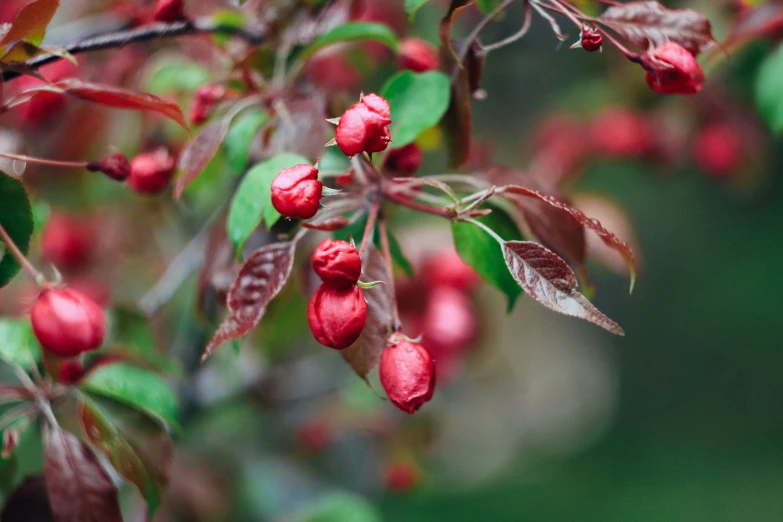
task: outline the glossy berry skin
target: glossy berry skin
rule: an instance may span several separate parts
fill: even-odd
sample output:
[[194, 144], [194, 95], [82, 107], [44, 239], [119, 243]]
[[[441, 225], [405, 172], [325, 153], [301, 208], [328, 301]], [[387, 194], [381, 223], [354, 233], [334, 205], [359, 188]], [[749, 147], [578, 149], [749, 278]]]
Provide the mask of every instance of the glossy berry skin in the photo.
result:
[[62, 212], [52, 214], [43, 231], [42, 238], [42, 257], [62, 269], [75, 268], [87, 261], [93, 249], [96, 240], [94, 229], [88, 221]]
[[389, 104], [385, 99], [375, 94], [368, 94], [347, 110], [341, 117], [335, 133], [335, 139], [340, 150], [347, 156], [354, 156], [363, 152], [380, 152], [386, 149], [390, 140], [390, 135], [387, 127], [391, 122]]
[[158, 0], [153, 15], [153, 19], [158, 22], [174, 22], [185, 18], [184, 4], [184, 0]]
[[666, 42], [660, 46], [645, 52], [640, 59], [642, 65], [647, 72], [646, 81], [653, 91], [663, 94], [679, 94], [688, 95], [698, 93], [702, 88], [705, 78], [703, 70], [692, 54], [682, 46], [674, 42]]
[[387, 170], [393, 173], [405, 176], [411, 176], [419, 170], [423, 158], [423, 154], [419, 146], [414, 143], [411, 143], [402, 147], [391, 149], [387, 154], [384, 165]]
[[319, 343], [334, 349], [344, 349], [354, 343], [359, 337], [365, 324], [367, 316], [367, 305], [362, 290], [356, 286], [346, 289], [339, 289], [323, 283], [316, 291], [310, 301], [308, 308], [308, 321], [312, 334]]
[[86, 169], [92, 172], [101, 172], [114, 181], [123, 182], [130, 176], [131, 168], [130, 162], [124, 154], [116, 153], [105, 157], [99, 161], [88, 163]]
[[194, 96], [194, 101], [191, 108], [190, 117], [191, 123], [195, 125], [199, 125], [205, 122], [211, 113], [215, 104], [225, 98], [227, 92], [226, 88], [220, 85], [212, 84], [207, 85], [203, 85], [196, 89]]
[[359, 253], [355, 247], [348, 242], [326, 239], [317, 247], [312, 256], [312, 266], [317, 275], [328, 285], [338, 288], [347, 289], [356, 284], [360, 277], [362, 269], [362, 263]]
[[59, 374], [59, 381], [64, 384], [75, 384], [83, 378], [85, 374], [84, 368], [80, 362], [74, 359], [75, 360], [65, 360], [60, 363]]
[[440, 69], [440, 62], [437, 50], [433, 45], [419, 38], [405, 38], [400, 42], [398, 68], [405, 70], [410, 70], [419, 73]]
[[318, 170], [313, 166], [306, 164], [299, 164], [280, 171], [271, 184], [271, 200], [274, 207], [284, 217], [307, 219], [311, 218], [318, 212], [323, 186], [318, 179]]
[[129, 187], [137, 193], [146, 194], [157, 194], [165, 190], [169, 185], [176, 168], [176, 160], [165, 147], [157, 150], [140, 154], [134, 157], [131, 163], [131, 171], [127, 181]]
[[587, 27], [583, 29], [581, 36], [581, 45], [584, 50], [588, 52], [594, 52], [601, 49], [603, 37], [600, 31]]
[[65, 358], [78, 356], [79, 354], [99, 348], [103, 342], [106, 331], [106, 321], [102, 309], [85, 295], [75, 290], [66, 288], [44, 289], [35, 302], [31, 311], [31, 321], [34, 333], [44, 350], [56, 356]]
[[432, 398], [435, 386], [435, 366], [433, 358], [423, 346], [403, 340], [394, 345], [387, 345], [382, 354], [379, 369], [381, 382], [383, 387], [392, 403], [405, 413], [411, 414], [418, 410], [423, 404]]

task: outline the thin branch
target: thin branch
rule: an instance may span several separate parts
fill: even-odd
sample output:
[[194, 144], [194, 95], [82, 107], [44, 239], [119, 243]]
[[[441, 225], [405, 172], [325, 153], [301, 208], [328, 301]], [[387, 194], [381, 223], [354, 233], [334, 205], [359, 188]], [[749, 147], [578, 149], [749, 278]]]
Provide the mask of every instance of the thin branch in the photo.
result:
[[[187, 20], [170, 23], [155, 23], [136, 28], [119, 30], [84, 38], [64, 46], [65, 50], [72, 55], [115, 48], [119, 48], [131, 43], [195, 34], [217, 34], [232, 35], [242, 39], [252, 45], [258, 45], [264, 42], [266, 36], [264, 28], [250, 29], [217, 23], [208, 18], [201, 18], [192, 21]], [[22, 68], [36, 69], [44, 65], [58, 61], [63, 58], [58, 55], [44, 55], [27, 61], [23, 64]], [[15, 71], [5, 71], [2, 76], [2, 81], [8, 81], [22, 75]]]
[[467, 37], [463, 46], [457, 55], [458, 59], [451, 76], [452, 82], [456, 81], [458, 75], [462, 67], [462, 64], [472, 44], [478, 37], [481, 32], [491, 21], [515, 0], [504, 0], [483, 19], [478, 23]]
[[457, 217], [457, 213], [453, 209], [445, 208], [433, 207], [419, 203], [407, 197], [402, 196], [393, 192], [384, 191], [384, 197], [402, 206], [418, 211], [439, 216], [452, 221]]
[[517, 32], [510, 36], [497, 42], [482, 47], [482, 52], [485, 54], [513, 43], [525, 36], [531, 26], [532, 18], [532, 13], [530, 5], [530, 0], [524, 0], [524, 16], [525, 16], [522, 27]]
[[83, 169], [87, 167], [87, 162], [80, 162], [66, 161], [52, 160], [28, 156], [26, 155], [3, 152], [0, 152], [0, 157], [22, 162], [29, 163], [66, 168], [72, 168]]
[[393, 273], [393, 267], [386, 223], [386, 219], [380, 217], [378, 224], [382, 251], [389, 279], [386, 283], [391, 296], [392, 306], [392, 330], [396, 332], [402, 329], [399, 313]]
[[42, 273], [35, 268], [28, 260], [8, 234], [4, 227], [0, 224], [0, 237], [17, 261], [37, 284], [46, 280]]
[[381, 198], [375, 197], [369, 210], [366, 224], [359, 252], [360, 257], [363, 257], [365, 251], [371, 240], [374, 233], [376, 221], [380, 210]]

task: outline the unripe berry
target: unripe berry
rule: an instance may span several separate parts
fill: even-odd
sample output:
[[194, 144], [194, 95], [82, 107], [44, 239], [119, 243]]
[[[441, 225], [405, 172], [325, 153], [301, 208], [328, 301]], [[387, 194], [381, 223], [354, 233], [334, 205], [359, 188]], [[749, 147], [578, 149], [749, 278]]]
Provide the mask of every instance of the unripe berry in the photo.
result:
[[383, 387], [392, 403], [404, 412], [411, 414], [418, 410], [423, 404], [432, 398], [435, 385], [435, 366], [434, 361], [429, 352], [421, 345], [412, 343], [406, 340], [401, 340], [397, 344], [389, 345], [383, 351], [379, 367], [380, 379]]
[[64, 384], [73, 384], [79, 381], [84, 377], [85, 373], [84, 367], [82, 365], [78, 360], [73, 359], [71, 360], [65, 360], [60, 363], [59, 374], [59, 381]]
[[334, 349], [344, 349], [354, 343], [359, 337], [365, 324], [367, 316], [367, 305], [362, 290], [356, 286], [346, 289], [340, 289], [324, 284], [318, 288], [310, 301], [308, 309], [308, 321], [312, 334], [319, 343]]
[[335, 241], [331, 239], [325, 239], [316, 249], [312, 256], [312, 266], [317, 275], [328, 285], [338, 288], [349, 288], [356, 284], [361, 274], [362, 268], [362, 262], [359, 253], [353, 245], [344, 241]]
[[398, 67], [401, 69], [407, 69], [419, 73], [440, 69], [440, 62], [438, 53], [434, 46], [424, 40], [417, 38], [406, 38], [400, 41]]
[[160, 22], [174, 22], [185, 18], [184, 1], [182, 0], [158, 0], [153, 16], [153, 20]]
[[399, 493], [409, 491], [417, 486], [420, 481], [420, 473], [418, 467], [412, 464], [404, 462], [397, 462], [390, 465], [385, 469], [383, 479], [385, 488], [389, 491]]
[[646, 72], [646, 80], [651, 89], [662, 94], [694, 94], [699, 92], [702, 88], [705, 78], [703, 70], [692, 54], [682, 46], [674, 42], [669, 41], [648, 51], [641, 56], [640, 61]]
[[225, 87], [215, 84], [203, 85], [196, 89], [194, 95], [194, 99], [190, 114], [191, 123], [195, 125], [199, 125], [205, 122], [209, 116], [215, 104], [225, 98], [227, 91]]
[[271, 200], [274, 207], [284, 217], [307, 219], [311, 218], [318, 212], [323, 186], [318, 179], [318, 170], [313, 166], [306, 164], [299, 164], [280, 171], [271, 184]]
[[365, 152], [380, 152], [386, 149], [390, 140], [390, 136], [387, 125], [391, 123], [389, 104], [385, 99], [375, 94], [368, 94], [347, 110], [341, 117], [335, 133], [335, 139], [340, 150], [347, 156], [352, 156]]
[[136, 192], [144, 194], [156, 194], [161, 192], [167, 188], [176, 169], [176, 158], [165, 148], [159, 148], [157, 150], [137, 155], [131, 162], [131, 171], [127, 181], [129, 187]]
[[584, 50], [588, 52], [594, 52], [601, 49], [603, 37], [599, 31], [589, 27], [585, 27], [582, 32], [581, 37], [581, 45]]
[[131, 168], [130, 162], [124, 154], [116, 153], [108, 156], [96, 162], [91, 162], [87, 164], [86, 169], [92, 172], [102, 172], [111, 179], [119, 182], [123, 182], [130, 176]]
[[477, 273], [468, 265], [462, 261], [461, 257], [453, 250], [438, 252], [425, 260], [423, 267], [423, 271], [425, 283], [431, 288], [445, 287], [454, 289], [463, 292], [469, 292], [475, 289], [481, 282], [481, 280]]
[[423, 156], [421, 149], [414, 142], [399, 148], [391, 149], [387, 154], [384, 165], [386, 169], [394, 173], [406, 176], [410, 176], [414, 174], [419, 170]]
[[57, 212], [52, 214], [43, 231], [42, 238], [42, 257], [60, 268], [73, 268], [85, 263], [89, 257], [95, 243], [95, 231], [90, 222], [61, 212]]
[[81, 353], [99, 348], [104, 339], [106, 331], [106, 322], [104, 314], [100, 307], [82, 293], [68, 288], [43, 289], [33, 306], [31, 312], [31, 321], [33, 330], [43, 349], [56, 356], [65, 358], [77, 356]]
[[743, 154], [742, 140], [738, 132], [728, 124], [720, 123], [709, 125], [700, 131], [696, 139], [694, 147], [694, 159], [698, 167], [705, 173], [717, 178], [722, 178], [730, 174], [738, 168], [742, 160]]

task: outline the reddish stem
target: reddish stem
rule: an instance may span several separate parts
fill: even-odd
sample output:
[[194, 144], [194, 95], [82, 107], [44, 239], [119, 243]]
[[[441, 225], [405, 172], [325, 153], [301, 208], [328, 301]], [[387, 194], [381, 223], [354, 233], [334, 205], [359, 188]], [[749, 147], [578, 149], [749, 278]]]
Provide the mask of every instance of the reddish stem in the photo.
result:
[[360, 257], [362, 257], [373, 235], [377, 219], [380, 209], [381, 201], [381, 197], [375, 197], [372, 203], [372, 205], [369, 211], [366, 225], [364, 231], [364, 233], [359, 251]]
[[402, 206], [418, 211], [438, 216], [446, 219], [452, 221], [457, 217], [457, 213], [451, 208], [433, 207], [419, 203], [414, 200], [391, 191], [384, 190], [383, 195], [386, 198]]
[[393, 271], [393, 265], [391, 256], [387, 229], [385, 220], [381, 218], [378, 223], [383, 257], [386, 265], [389, 280], [388, 285], [389, 291], [391, 295], [392, 307], [392, 330], [395, 332], [401, 331], [402, 326], [399, 315]]
[[4, 227], [0, 224], [0, 237], [6, 245], [12, 254], [32, 279], [38, 283], [45, 280], [43, 274], [32, 265], [8, 234]]
[[4, 152], [0, 152], [0, 157], [25, 162], [65, 168], [74, 168], [83, 169], [87, 167], [87, 162], [73, 162], [67, 161], [51, 160], [24, 155]]

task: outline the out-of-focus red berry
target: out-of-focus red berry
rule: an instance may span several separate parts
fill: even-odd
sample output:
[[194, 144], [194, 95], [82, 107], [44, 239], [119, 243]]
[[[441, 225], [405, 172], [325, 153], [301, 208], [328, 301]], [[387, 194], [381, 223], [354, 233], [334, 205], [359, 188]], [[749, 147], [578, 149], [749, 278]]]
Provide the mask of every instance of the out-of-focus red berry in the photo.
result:
[[695, 163], [705, 173], [716, 178], [726, 177], [738, 168], [743, 158], [743, 146], [741, 137], [736, 129], [726, 123], [710, 124], [702, 129], [696, 137], [693, 152]]
[[437, 50], [433, 45], [428, 42], [418, 38], [411, 37], [403, 39], [400, 43], [398, 65], [399, 69], [405, 69], [420, 73], [440, 69], [440, 62]]
[[43, 349], [58, 357], [74, 357], [84, 352], [98, 349], [103, 342], [106, 331], [106, 320], [102, 309], [85, 295], [75, 290], [66, 288], [44, 289], [35, 302], [31, 311], [31, 324], [36, 337]]
[[148, 194], [156, 194], [165, 190], [169, 185], [176, 168], [176, 159], [166, 148], [162, 147], [156, 150], [140, 154], [134, 157], [131, 162], [131, 170], [130, 175], [127, 180], [128, 186], [137, 193]]
[[651, 89], [662, 94], [682, 94], [686, 95], [698, 93], [702, 88], [705, 78], [703, 70], [695, 58], [689, 51], [679, 44], [669, 41], [644, 53], [641, 57], [641, 63], [647, 72], [646, 80]]
[[398, 462], [389, 465], [384, 471], [383, 478], [384, 486], [388, 491], [398, 493], [410, 491], [416, 487], [420, 481], [420, 472], [418, 467], [410, 463], [404, 462]]
[[[38, 126], [47, 122], [59, 113], [65, 107], [66, 99], [64, 94], [53, 92], [42, 91], [35, 94], [27, 102], [20, 106], [17, 113], [22, 123], [31, 126]], [[57, 82], [73, 76], [77, 73], [77, 66], [64, 58], [51, 64], [41, 67], [38, 71], [50, 82]], [[47, 85], [47, 83], [31, 76], [24, 76], [17, 79], [14, 86], [16, 93]]]
[[421, 345], [412, 343], [406, 340], [401, 340], [395, 344], [388, 345], [383, 351], [379, 367], [379, 371], [381, 383], [391, 402], [405, 413], [412, 414], [433, 397], [435, 386], [435, 363], [429, 352]]
[[216, 103], [224, 99], [227, 93], [227, 89], [224, 86], [215, 84], [202, 85], [195, 90], [193, 103], [191, 108], [190, 117], [191, 122], [195, 125], [199, 125], [205, 122], [211, 113]]
[[295, 433], [295, 438], [298, 446], [303, 450], [309, 452], [320, 452], [327, 448], [332, 442], [334, 437], [334, 433], [332, 427], [324, 419], [315, 419], [306, 422], [298, 427]]
[[186, 18], [185, 12], [184, 1], [182, 0], [158, 0], [153, 15], [153, 20], [160, 22], [174, 22]]
[[446, 287], [455, 289], [464, 292], [469, 292], [473, 290], [480, 284], [481, 280], [476, 272], [460, 258], [459, 254], [451, 250], [446, 250], [433, 255], [427, 258], [424, 263], [422, 272], [424, 281], [429, 288]]
[[347, 242], [338, 240], [326, 239], [316, 248], [312, 256], [312, 266], [317, 275], [328, 285], [339, 288], [349, 288], [357, 283], [361, 275], [362, 267], [361, 257], [355, 247]]
[[96, 239], [95, 229], [92, 223], [86, 218], [80, 218], [61, 212], [54, 212], [44, 228], [42, 236], [42, 257], [57, 266], [65, 269], [77, 267], [87, 261], [95, 245]]
[[589, 139], [593, 149], [597, 153], [611, 157], [621, 157], [638, 158], [651, 152], [655, 147], [656, 143], [654, 126], [645, 114], [628, 109], [614, 107], [606, 109], [597, 115], [591, 123], [587, 139]]
[[338, 289], [323, 283], [316, 291], [310, 301], [308, 308], [308, 322], [312, 333], [316, 340], [325, 346], [338, 350], [346, 348], [355, 342], [359, 337], [364, 327], [367, 317], [367, 306], [362, 289], [356, 286], [346, 289]]
[[70, 360], [65, 360], [60, 363], [59, 374], [59, 381], [64, 384], [75, 384], [83, 378], [85, 374], [84, 368], [78, 360], [72, 359]]
[[284, 217], [307, 219], [312, 218], [318, 211], [323, 188], [322, 182], [318, 180], [318, 170], [313, 166], [306, 164], [300, 164], [281, 170], [274, 179], [271, 186], [271, 201], [275, 209]]
[[387, 155], [383, 166], [389, 171], [395, 174], [406, 176], [411, 176], [419, 170], [423, 158], [423, 154], [419, 146], [414, 143], [390, 150]]
[[317, 53], [307, 61], [306, 71], [308, 75], [316, 85], [327, 90], [342, 91], [357, 89], [362, 80], [362, 76], [346, 55], [347, 47], [338, 45], [329, 47]]
[[433, 289], [429, 297], [422, 325], [423, 343], [430, 350], [434, 357], [440, 361], [442, 355], [463, 353], [476, 339], [478, 324], [475, 307], [469, 298], [463, 293], [457, 290], [445, 286]]

